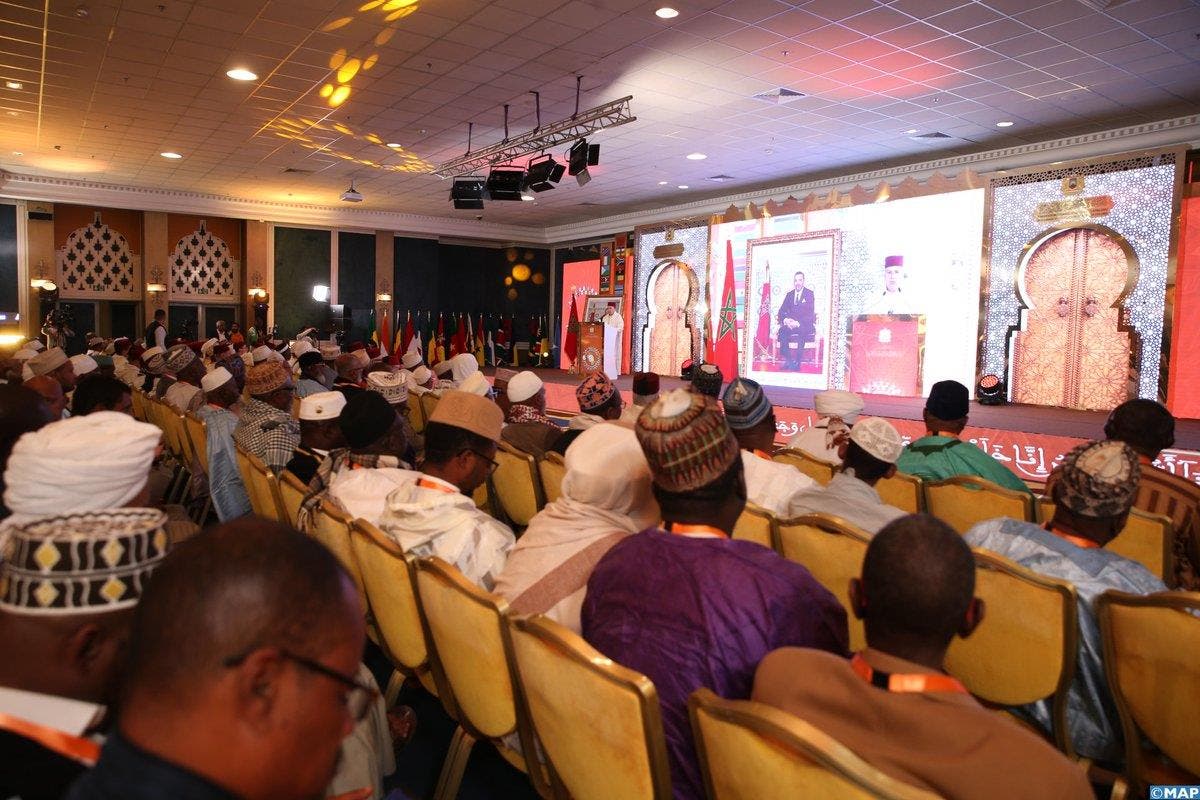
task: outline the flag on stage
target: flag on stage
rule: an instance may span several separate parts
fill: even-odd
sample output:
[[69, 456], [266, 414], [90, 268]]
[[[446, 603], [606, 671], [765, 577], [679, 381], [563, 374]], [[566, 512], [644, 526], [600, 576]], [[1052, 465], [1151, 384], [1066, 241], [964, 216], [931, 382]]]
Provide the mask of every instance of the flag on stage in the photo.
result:
[[736, 308], [732, 241], [727, 239], [727, 254], [724, 289], [717, 323], [718, 327], [714, 345], [714, 361], [724, 375], [730, 379], [738, 374], [737, 336], [736, 329]]
[[379, 337], [376, 325], [376, 311], [373, 307], [369, 316], [367, 331], [367, 339], [372, 342], [378, 345], [379, 341]]
[[548, 316], [539, 316], [538, 338], [539, 354], [544, 358], [550, 357], [551, 349], [549, 335], [549, 323]]
[[478, 318], [478, 324], [474, 330], [475, 341], [474, 342], [474, 351], [478, 362], [481, 367], [485, 364], [484, 322], [484, 318], [481, 313]]
[[486, 359], [488, 364], [494, 366], [496, 365], [496, 356], [494, 336], [493, 330], [490, 327], [487, 333], [486, 348]]
[[771, 334], [770, 283], [769, 261], [766, 267], [760, 302], [760, 309], [755, 341], [755, 349], [754, 358], [759, 359], [770, 359], [773, 351]]
[[398, 325], [397, 336], [399, 340], [399, 345], [395, 348], [399, 352], [404, 353], [408, 352], [409, 345], [415, 335], [415, 330], [412, 318], [411, 311], [408, 311], [405, 325], [402, 330]]
[[463, 354], [471, 352], [467, 339], [468, 331], [468, 323], [469, 317], [466, 315], [459, 315], [456, 326], [454, 338], [454, 349], [456, 354]]
[[388, 355], [389, 348], [393, 346], [390, 336], [391, 324], [390, 313], [385, 312], [377, 333], [378, 345], [380, 349], [380, 354], [385, 357]]
[[451, 358], [458, 354], [457, 345], [458, 340], [456, 335], [458, 326], [457, 318], [455, 314], [451, 313], [446, 327], [444, 344], [447, 352], [446, 358]]
[[579, 322], [575, 295], [572, 291], [571, 298], [571, 303], [566, 337], [563, 346], [563, 352], [566, 356], [571, 367], [574, 367], [578, 354], [578, 342]]

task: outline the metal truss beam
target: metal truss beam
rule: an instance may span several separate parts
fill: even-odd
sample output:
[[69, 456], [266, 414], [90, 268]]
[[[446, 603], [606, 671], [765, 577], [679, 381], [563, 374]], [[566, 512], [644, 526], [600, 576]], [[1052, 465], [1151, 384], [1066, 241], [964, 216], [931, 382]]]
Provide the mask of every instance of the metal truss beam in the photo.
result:
[[443, 163], [436, 166], [431, 173], [443, 179], [478, 172], [492, 165], [539, 153], [606, 129], [626, 124], [636, 120], [630, 109], [631, 96], [627, 96], [580, 113], [572, 117], [535, 129]]

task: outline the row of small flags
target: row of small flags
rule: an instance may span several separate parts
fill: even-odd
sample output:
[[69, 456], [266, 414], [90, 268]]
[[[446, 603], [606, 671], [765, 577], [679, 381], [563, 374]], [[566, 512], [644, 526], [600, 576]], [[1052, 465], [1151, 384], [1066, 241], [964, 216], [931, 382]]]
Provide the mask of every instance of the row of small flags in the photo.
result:
[[551, 352], [551, 338], [557, 346], [557, 331], [552, 332], [548, 317], [541, 315], [505, 315], [450, 312], [412, 311], [396, 312], [393, 326], [390, 314], [377, 327], [375, 314], [372, 310], [367, 336], [385, 351], [390, 350], [392, 360], [398, 363], [400, 355], [411, 351], [421, 354], [429, 365], [433, 365], [462, 353], [473, 353], [481, 366], [490, 365], [517, 364], [517, 342], [528, 342], [530, 355], [548, 358]]

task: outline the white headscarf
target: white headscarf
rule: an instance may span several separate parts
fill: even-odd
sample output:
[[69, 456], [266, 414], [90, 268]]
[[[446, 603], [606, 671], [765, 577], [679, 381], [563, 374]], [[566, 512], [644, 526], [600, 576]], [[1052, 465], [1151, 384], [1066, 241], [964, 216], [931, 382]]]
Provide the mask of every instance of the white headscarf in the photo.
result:
[[561, 524], [588, 527], [607, 525], [611, 530], [640, 531], [659, 521], [660, 512], [652, 493], [649, 466], [633, 431], [623, 426], [612, 424], [598, 424], [581, 433], [568, 448], [564, 460], [566, 471], [561, 488], [562, 496], [544, 509]]
[[155, 426], [136, 421], [128, 414], [99, 410], [91, 414], [62, 420], [21, 436], [14, 447], [5, 471], [5, 504], [13, 514], [11, 521], [21, 522], [34, 517], [118, 508], [134, 500], [146, 485], [151, 465], [161, 438], [161, 431]]
[[451, 379], [457, 383], [460, 383], [471, 375], [479, 371], [478, 361], [474, 355], [470, 353], [460, 353], [449, 360]]

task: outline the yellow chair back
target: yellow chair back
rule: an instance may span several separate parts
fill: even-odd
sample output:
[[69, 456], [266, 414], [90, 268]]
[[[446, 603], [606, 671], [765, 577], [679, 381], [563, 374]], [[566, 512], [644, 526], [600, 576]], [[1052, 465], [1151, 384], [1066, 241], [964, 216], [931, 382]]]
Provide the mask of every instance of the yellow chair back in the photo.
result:
[[769, 511], [752, 503], [747, 503], [742, 513], [736, 522], [732, 534], [732, 538], [755, 542], [769, 548], [774, 546], [776, 519]]
[[[1200, 707], [1200, 631], [1200, 592], [1174, 592], [1140, 596], [1109, 590], [1096, 599], [1096, 611], [1100, 625], [1106, 674], [1123, 726], [1128, 771], [1136, 791], [1144, 797], [1150, 784], [1200, 784], [1200, 738], [1196, 734], [1196, 709]], [[1142, 738], [1148, 739], [1154, 746], [1190, 775], [1182, 775], [1161, 765], [1142, 748]]]
[[208, 469], [206, 423], [193, 413], [189, 412], [184, 418], [184, 428], [192, 449], [203, 471], [207, 474]]
[[133, 416], [139, 421], [146, 422], [146, 403], [144, 394], [138, 387], [131, 389], [131, 400]]
[[805, 451], [800, 449], [786, 448], [774, 454], [772, 459], [777, 462], [792, 465], [821, 485], [827, 485], [839, 468], [819, 459]]
[[524, 528], [544, 504], [536, 463], [532, 455], [523, 452], [501, 441], [495, 457], [499, 465], [491, 475], [491, 485], [501, 509], [515, 526]]
[[976, 573], [975, 595], [985, 602], [985, 616], [976, 630], [967, 639], [955, 638], [951, 643], [944, 663], [948, 672], [961, 680], [974, 695], [996, 705], [1018, 706], [1049, 698], [1056, 745], [1068, 755], [1073, 755], [1066, 724], [1067, 694], [1075, 673], [1079, 637], [1076, 590], [1070, 583], [1038, 574], [996, 554], [975, 549]]
[[[1122, 531], [1106, 545], [1105, 549], [1140, 563], [1170, 586], [1175, 581], [1175, 535], [1171, 517], [1164, 514], [1150, 513], [1133, 507]], [[1044, 523], [1053, 518], [1056, 505], [1050, 497], [1037, 497], [1037, 522]]]
[[850, 579], [860, 577], [862, 564], [871, 535], [836, 516], [824, 514], [808, 514], [793, 519], [777, 521], [775, 548], [784, 558], [805, 566], [820, 583], [833, 594], [846, 609], [851, 649], [856, 651], [865, 647], [865, 635], [862, 622], [852, 614], [849, 592]]
[[272, 472], [261, 459], [245, 450], [240, 446], [236, 446], [237, 464], [254, 513], [259, 516], [288, 524], [286, 515], [281, 509], [276, 479]]
[[1034, 521], [1033, 498], [1029, 493], [1009, 489], [977, 476], [959, 475], [941, 481], [925, 482], [925, 505], [928, 512], [944, 521], [961, 534], [967, 532], [975, 523], [999, 517], [1008, 517], [1026, 521]]
[[293, 419], [299, 419], [300, 403], [301, 405], [301, 398], [297, 397], [293, 397], [290, 412]]
[[864, 761], [843, 745], [800, 718], [770, 706], [750, 701], [722, 699], [706, 688], [700, 688], [689, 697], [689, 712], [700, 764], [709, 800], [791, 800], [799, 797], [902, 800], [936, 800], [937, 795], [892, 778]]
[[308, 495], [309, 488], [291, 471], [284, 469], [277, 478], [280, 499], [286, 523], [299, 528], [299, 516], [304, 498]]
[[334, 555], [354, 581], [364, 613], [368, 607], [362, 572], [351, 544], [351, 518], [340, 508], [327, 499], [322, 499], [313, 516], [313, 524], [311, 535], [323, 544]]
[[923, 482], [920, 477], [897, 472], [892, 477], [880, 479], [875, 485], [875, 489], [879, 494], [883, 502], [910, 513], [921, 513], [925, 511], [924, 489]]
[[602, 656], [575, 633], [542, 616], [513, 620], [512, 641], [521, 691], [558, 796], [582, 800], [667, 800], [672, 796], [669, 768], [657, 692], [649, 679]]
[[421, 433], [424, 431], [427, 421], [424, 414], [424, 409], [423, 405], [418, 397], [414, 395], [410, 395], [410, 399], [407, 405], [407, 412], [410, 423], [415, 433]]
[[419, 396], [419, 403], [421, 407], [421, 412], [423, 420], [427, 423], [430, 419], [436, 407], [439, 397], [431, 393], [426, 393]]
[[549, 452], [538, 464], [538, 470], [542, 486], [545, 503], [553, 502], [561, 496], [562, 492], [561, 488], [566, 469], [563, 456], [556, 452]]

